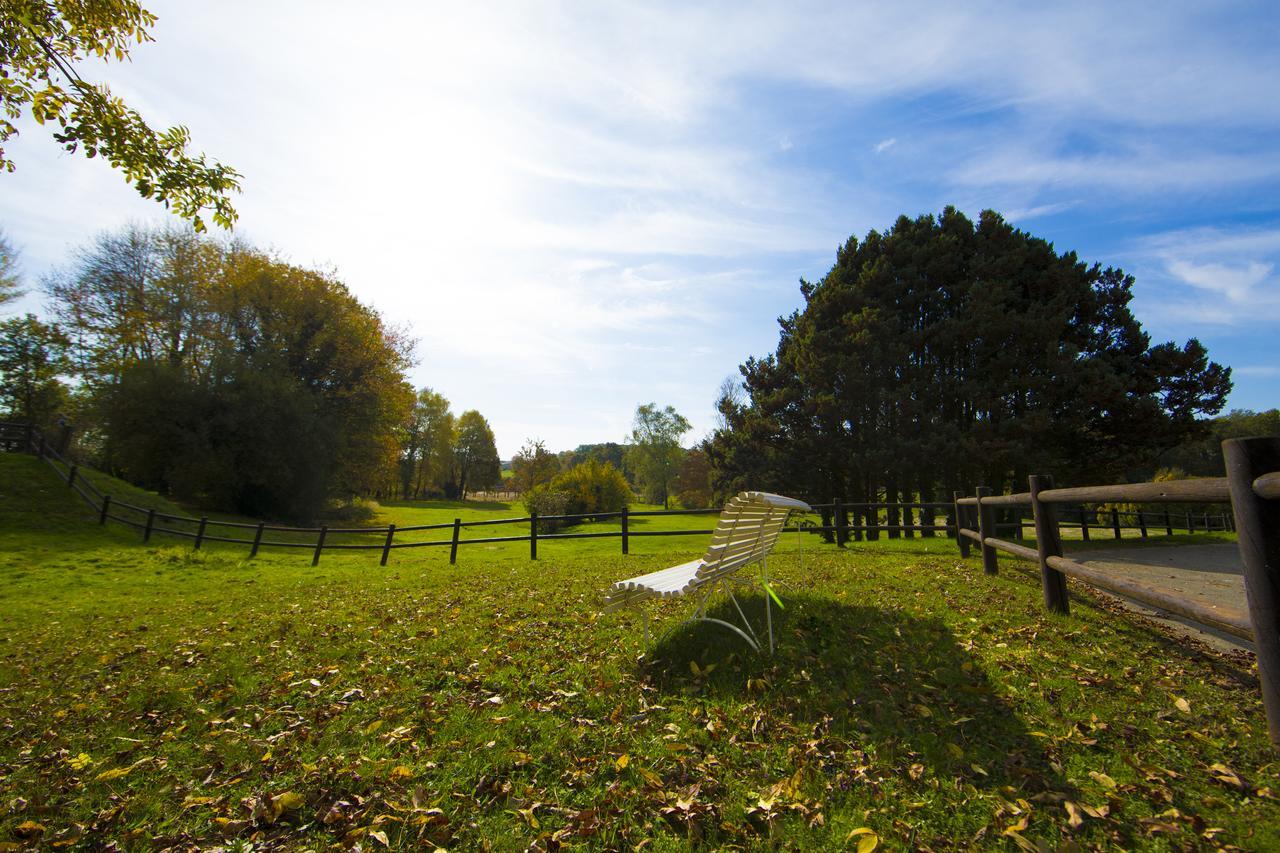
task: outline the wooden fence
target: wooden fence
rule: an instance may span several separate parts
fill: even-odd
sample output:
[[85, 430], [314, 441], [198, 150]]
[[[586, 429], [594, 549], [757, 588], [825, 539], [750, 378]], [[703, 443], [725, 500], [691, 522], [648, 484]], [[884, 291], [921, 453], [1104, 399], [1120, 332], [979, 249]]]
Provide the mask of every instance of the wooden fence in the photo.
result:
[[[1039, 564], [1045, 605], [1054, 612], [1069, 613], [1066, 577], [1073, 577], [1101, 589], [1183, 617], [1254, 643], [1271, 741], [1280, 749], [1280, 438], [1233, 439], [1223, 443], [1227, 477], [1178, 481], [1055, 489], [1052, 476], [1032, 475], [1028, 492], [998, 496], [981, 487], [973, 497], [956, 496], [954, 513], [960, 521], [958, 542], [962, 555], [968, 556], [972, 541], [980, 548], [985, 572], [997, 573], [999, 551]], [[1117, 576], [1063, 556], [1061, 507], [1104, 503], [1189, 504], [1229, 504], [1233, 513], [1216, 516], [1224, 529], [1235, 527], [1243, 564], [1247, 610], [1195, 602], [1173, 591]], [[995, 522], [999, 509], [1030, 507], [1036, 535], [1036, 548], [998, 538]], [[1151, 514], [1138, 513], [1137, 520], [1145, 537]], [[1173, 530], [1169, 513], [1158, 514], [1169, 534]], [[1115, 510], [1110, 517], [1117, 539], [1121, 533]]]
[[[476, 545], [528, 542], [530, 559], [538, 559], [538, 543], [550, 540], [619, 539], [621, 554], [629, 554], [632, 540], [647, 537], [710, 536], [714, 529], [634, 530], [630, 522], [638, 518], [690, 515], [717, 516], [720, 508], [635, 511], [625, 508], [618, 512], [517, 517], [468, 521], [456, 517], [452, 522], [425, 525], [369, 527], [303, 527], [223, 521], [217, 519], [168, 514], [124, 501], [100, 490], [35, 430], [26, 425], [0, 423], [0, 449], [29, 451], [45, 461], [94, 511], [100, 524], [115, 522], [140, 531], [145, 543], [157, 534], [191, 540], [196, 550], [209, 541], [246, 546], [252, 559], [264, 548], [284, 548], [311, 551], [312, 565], [318, 565], [324, 551], [364, 550], [380, 552], [380, 565], [386, 566], [394, 551], [427, 547], [449, 547], [450, 563], [456, 563], [459, 549]], [[803, 522], [786, 530], [824, 534], [843, 547], [853, 536], [877, 537], [882, 532], [892, 535], [957, 535], [953, 517], [947, 517], [941, 525], [925, 520], [925, 514], [949, 516], [955, 508], [949, 503], [846, 503], [833, 501], [810, 505], [830, 521], [819, 524]], [[871, 515], [870, 510], [897, 510], [903, 523], [849, 523], [849, 512]], [[619, 530], [580, 532], [548, 532], [548, 528], [594, 521], [618, 521]], [[464, 531], [515, 525], [528, 528], [516, 535], [462, 536]], [[921, 514], [919, 522], [913, 520], [913, 511]]]

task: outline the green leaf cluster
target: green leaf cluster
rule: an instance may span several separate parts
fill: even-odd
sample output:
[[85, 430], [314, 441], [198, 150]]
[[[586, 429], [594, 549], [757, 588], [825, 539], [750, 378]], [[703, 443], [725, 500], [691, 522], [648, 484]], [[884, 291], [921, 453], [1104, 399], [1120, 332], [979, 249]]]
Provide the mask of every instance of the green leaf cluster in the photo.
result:
[[189, 221], [198, 232], [206, 229], [202, 213], [209, 212], [214, 223], [229, 229], [238, 216], [228, 197], [240, 189], [240, 175], [235, 169], [187, 151], [191, 133], [182, 125], [158, 132], [105, 85], [86, 82], [76, 69], [87, 59], [126, 61], [132, 45], [150, 41], [149, 29], [157, 18], [132, 0], [0, 0], [0, 163], [0, 170], [13, 171], [16, 164], [5, 155], [3, 144], [19, 132], [14, 122], [26, 112], [38, 123], [56, 126], [54, 137], [69, 152], [81, 151], [89, 158], [101, 156], [124, 175], [143, 197], [154, 199]]

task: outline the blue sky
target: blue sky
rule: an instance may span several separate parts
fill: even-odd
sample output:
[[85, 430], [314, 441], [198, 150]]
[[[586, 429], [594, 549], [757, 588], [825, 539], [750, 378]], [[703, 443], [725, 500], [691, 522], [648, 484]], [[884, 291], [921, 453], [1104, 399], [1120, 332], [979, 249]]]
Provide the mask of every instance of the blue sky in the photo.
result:
[[[238, 233], [301, 264], [334, 267], [356, 294], [420, 339], [413, 380], [489, 417], [505, 458], [534, 436], [555, 449], [625, 437], [637, 403], [672, 404], [695, 424], [690, 441], [710, 430], [717, 387], [747, 356], [767, 354], [777, 343], [776, 317], [800, 306], [797, 279], [822, 277], [846, 237], [953, 204], [974, 216], [985, 207], [1088, 261], [1120, 266], [1137, 277], [1135, 312], [1155, 341], [1198, 337], [1236, 373], [1232, 408], [1280, 407], [1280, 97], [1280, 8], [1273, 3], [1151, 4], [911, 4], [657, 4], [651, 3], [371, 4], [354, 17], [350, 3], [148, 2], [161, 21], [130, 64], [87, 68], [87, 76], [106, 81], [155, 125], [186, 124], [198, 148], [244, 172]], [[19, 172], [0, 176], [0, 224], [21, 250], [29, 285], [102, 230], [163, 217], [104, 164], [61, 153], [45, 129], [25, 124], [7, 149]]]

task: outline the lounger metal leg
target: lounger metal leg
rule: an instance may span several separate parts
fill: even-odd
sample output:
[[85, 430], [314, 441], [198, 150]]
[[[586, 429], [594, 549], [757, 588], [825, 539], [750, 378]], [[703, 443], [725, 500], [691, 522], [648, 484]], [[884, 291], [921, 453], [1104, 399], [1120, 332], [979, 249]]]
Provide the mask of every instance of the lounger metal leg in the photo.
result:
[[725, 589], [736, 609], [744, 625], [756, 641], [758, 649], [758, 637], [754, 631], [731, 588], [726, 583]]
[[730, 630], [737, 634], [756, 651], [760, 652], [760, 647], [756, 641], [738, 627], [726, 621], [709, 617], [703, 617], [695, 621], [702, 621], [717, 624]]

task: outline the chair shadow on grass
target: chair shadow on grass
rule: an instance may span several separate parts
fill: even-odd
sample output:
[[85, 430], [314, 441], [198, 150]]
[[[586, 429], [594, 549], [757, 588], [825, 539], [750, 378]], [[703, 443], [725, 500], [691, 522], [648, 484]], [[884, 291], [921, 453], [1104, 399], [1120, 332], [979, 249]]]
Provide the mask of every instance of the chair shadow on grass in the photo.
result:
[[[1065, 783], [1051, 767], [1042, 747], [974, 658], [942, 621], [888, 609], [848, 604], [819, 596], [791, 593], [783, 611], [773, 608], [776, 651], [768, 655], [762, 595], [738, 598], [766, 650], [758, 654], [728, 629], [705, 622], [684, 623], [658, 640], [645, 657], [641, 675], [666, 694], [698, 692], [714, 698], [756, 702], [759, 708], [801, 730], [823, 729], [850, 741], [878, 761], [952, 778], [962, 778], [979, 788], [1014, 786], [1026, 797], [1045, 790], [1063, 791]], [[732, 602], [725, 598], [709, 607], [707, 616], [738, 623]]]

